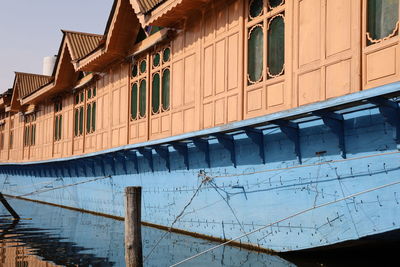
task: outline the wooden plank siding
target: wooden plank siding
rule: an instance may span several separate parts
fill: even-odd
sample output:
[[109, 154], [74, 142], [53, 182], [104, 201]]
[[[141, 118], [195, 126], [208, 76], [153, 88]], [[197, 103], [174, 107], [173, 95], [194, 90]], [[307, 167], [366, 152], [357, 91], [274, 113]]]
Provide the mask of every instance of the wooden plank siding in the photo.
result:
[[[120, 61], [109, 66], [89, 86], [96, 86], [96, 130], [87, 134], [85, 122], [82, 136], [74, 137], [74, 96], [71, 90], [62, 96], [62, 139], [54, 141], [54, 123], [55, 119], [54, 102], [50, 98], [37, 105], [36, 142], [35, 146], [23, 147], [24, 116], [14, 111], [5, 121], [4, 148], [0, 150], [0, 160], [4, 162], [33, 161], [65, 157], [109, 149], [115, 147], [168, 137], [256, 117], [357, 92], [400, 80], [399, 39], [398, 32], [393, 37], [373, 45], [369, 45], [366, 38], [366, 0], [288, 0], [282, 5], [271, 11], [264, 7], [263, 17], [255, 20], [249, 19], [249, 0], [213, 1], [184, 20], [183, 29], [170, 39], [125, 61]], [[248, 83], [247, 73], [248, 45], [249, 33], [254, 25], [263, 24], [264, 41], [267, 41], [267, 24], [270, 18], [278, 14], [284, 16], [285, 28], [284, 32], [285, 46], [284, 73], [269, 79], [264, 58], [263, 79], [255, 83]], [[152, 111], [152, 77], [157, 73], [161, 75], [166, 68], [170, 70], [170, 99], [168, 108], [157, 112]], [[139, 87], [142, 80], [146, 80], [146, 111], [144, 116], [131, 117], [131, 89], [135, 83]], [[171, 52], [170, 59], [157, 66], [152, 65], [156, 53], [162, 56], [163, 51], [168, 48]], [[139, 64], [146, 60], [147, 69], [132, 77], [132, 64]], [[13, 132], [13, 145], [10, 149], [10, 132]], [[268, 54], [265, 47], [264, 55]]]

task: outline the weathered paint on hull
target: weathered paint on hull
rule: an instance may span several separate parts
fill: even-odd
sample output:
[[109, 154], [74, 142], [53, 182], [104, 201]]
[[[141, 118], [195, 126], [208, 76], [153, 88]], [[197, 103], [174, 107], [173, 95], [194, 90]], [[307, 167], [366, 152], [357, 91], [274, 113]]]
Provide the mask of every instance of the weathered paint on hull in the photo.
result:
[[[376, 107], [344, 114], [345, 150], [347, 159], [343, 158], [337, 135], [319, 119], [301, 123], [299, 140], [302, 164], [295, 152], [295, 145], [278, 127], [264, 130], [265, 165], [261, 160], [258, 146], [244, 134], [235, 136], [235, 154], [216, 139], [210, 140], [210, 168], [203, 152], [189, 143], [189, 171], [181, 154], [172, 150], [169, 154], [169, 170], [165, 159], [154, 153], [150, 160], [139, 155], [137, 163], [121, 156], [114, 165], [111, 161], [102, 167], [95, 159], [90, 161], [82, 159], [68, 163], [74, 167], [52, 171], [40, 171], [40, 178], [35, 171], [21, 172], [15, 171], [1, 174], [0, 181], [3, 193], [123, 217], [123, 190], [125, 186], [139, 185], [143, 187], [143, 204], [142, 211], [143, 221], [167, 227], [171, 225], [187, 204], [191, 203], [173, 227], [187, 231], [224, 239], [231, 239], [260, 228], [264, 228], [236, 241], [278, 251], [292, 251], [329, 245], [397, 229], [400, 224], [400, 183], [400, 160], [398, 147], [394, 138], [395, 128], [387, 123]], [[237, 168], [232, 165], [232, 154], [236, 159]]]

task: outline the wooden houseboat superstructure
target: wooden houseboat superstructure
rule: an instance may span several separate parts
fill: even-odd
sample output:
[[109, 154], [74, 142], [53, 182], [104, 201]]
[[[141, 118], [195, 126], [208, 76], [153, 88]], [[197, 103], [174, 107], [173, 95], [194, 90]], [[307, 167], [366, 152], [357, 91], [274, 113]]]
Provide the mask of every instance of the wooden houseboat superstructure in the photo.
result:
[[[351, 169], [357, 160], [364, 163], [364, 156], [373, 157], [381, 150], [392, 169], [385, 176], [397, 173], [395, 165], [400, 140], [398, 96], [400, 75], [398, 14], [400, 9], [398, 1], [349, 0], [231, 0], [227, 1], [181, 0], [152, 1], [140, 0], [115, 0], [104, 35], [64, 31], [53, 75], [49, 77], [17, 72], [11, 96], [9, 91], [1, 97], [0, 156], [4, 184], [12, 177], [19, 183], [24, 176], [58, 179], [65, 176], [80, 178], [109, 174], [122, 177], [118, 185], [142, 183], [142, 176], [149, 177], [146, 185], [160, 193], [159, 187], [186, 186], [183, 173], [193, 176], [193, 170], [203, 170], [216, 176], [241, 170], [247, 183], [252, 180], [243, 173], [257, 173], [267, 161], [271, 169], [302, 168], [302, 157], [315, 164], [309, 173], [318, 177], [321, 161], [345, 162]], [[91, 204], [76, 202], [83, 192], [65, 198], [54, 195], [31, 197], [38, 200], [118, 215], [121, 208], [100, 208], [102, 196]], [[271, 246], [256, 239], [247, 243], [282, 251], [326, 245], [322, 242]], [[394, 133], [395, 139], [383, 138], [378, 147], [368, 149], [364, 142], [374, 135], [377, 139], [382, 127], [387, 128], [385, 135]], [[274, 137], [271, 152], [282, 156], [266, 155], [265, 131], [272, 132], [271, 126], [282, 134]], [[327, 138], [337, 138], [336, 144], [317, 145], [318, 151], [308, 140], [318, 133]], [[169, 208], [168, 216], [162, 212], [150, 223], [168, 227], [175, 209]], [[374, 116], [387, 126], [360, 123], [357, 117]], [[207, 228], [199, 234], [220, 237], [220, 231]], [[183, 200], [168, 196], [160, 199], [169, 203], [187, 200], [186, 194]], [[248, 229], [237, 222], [240, 230], [232, 230], [228, 238]], [[24, 189], [8, 195], [30, 196], [28, 189]], [[189, 232], [197, 231], [187, 222], [179, 227]], [[328, 244], [355, 238], [345, 235], [337, 240], [329, 240]], [[221, 190], [211, 184], [205, 194]], [[358, 127], [367, 127], [372, 134], [359, 132]], [[363, 141], [354, 141], [351, 134], [363, 136]], [[249, 143], [259, 150], [248, 154]], [[279, 175], [282, 185], [291, 177]], [[353, 126], [346, 124], [346, 117], [352, 118]], [[346, 146], [346, 138], [358, 144]], [[338, 175], [327, 169], [327, 177]], [[159, 177], [171, 178], [170, 184]], [[11, 169], [19, 165], [21, 172]], [[306, 127], [320, 128], [314, 132]], [[261, 157], [260, 163], [250, 162]], [[47, 168], [35, 170], [41, 164]], [[172, 194], [182, 194], [177, 188]], [[120, 207], [121, 203], [106, 203]], [[274, 212], [274, 218], [279, 218], [279, 212]], [[68, 167], [76, 161], [79, 166]], [[172, 171], [178, 177], [172, 180]], [[354, 185], [352, 193], [358, 192]], [[288, 200], [294, 198], [287, 193]], [[169, 218], [165, 221], [162, 214]]]

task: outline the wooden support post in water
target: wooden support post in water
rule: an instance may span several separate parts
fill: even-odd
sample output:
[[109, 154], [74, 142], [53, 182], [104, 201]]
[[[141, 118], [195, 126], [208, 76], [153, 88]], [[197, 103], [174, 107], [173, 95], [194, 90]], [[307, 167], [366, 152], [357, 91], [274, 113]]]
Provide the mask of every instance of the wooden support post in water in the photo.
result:
[[141, 226], [141, 187], [126, 187], [125, 190], [125, 256], [126, 266], [131, 267], [142, 267], [143, 265], [142, 249]]
[[9, 204], [5, 198], [4, 197], [2, 193], [0, 191], [0, 201], [4, 206], [10, 213], [13, 217], [14, 219], [19, 220], [20, 218], [19, 216]]

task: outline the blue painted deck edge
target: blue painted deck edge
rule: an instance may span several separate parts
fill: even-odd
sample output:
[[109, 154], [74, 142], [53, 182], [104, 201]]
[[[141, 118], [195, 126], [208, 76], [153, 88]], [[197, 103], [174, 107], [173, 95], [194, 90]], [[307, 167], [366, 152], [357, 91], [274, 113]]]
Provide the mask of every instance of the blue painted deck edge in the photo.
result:
[[338, 97], [306, 105], [291, 109], [241, 121], [230, 123], [225, 125], [197, 131], [155, 140], [121, 146], [105, 150], [79, 155], [69, 157], [38, 161], [15, 163], [0, 163], [0, 166], [31, 165], [59, 162], [63, 162], [91, 157], [120, 151], [124, 151], [136, 149], [142, 147], [159, 145], [204, 136], [211, 135], [217, 133], [237, 130], [242, 128], [270, 122], [271, 121], [293, 117], [319, 110], [328, 109], [360, 101], [366, 100], [370, 98], [382, 96], [400, 92], [400, 82], [396, 82], [390, 84]]

